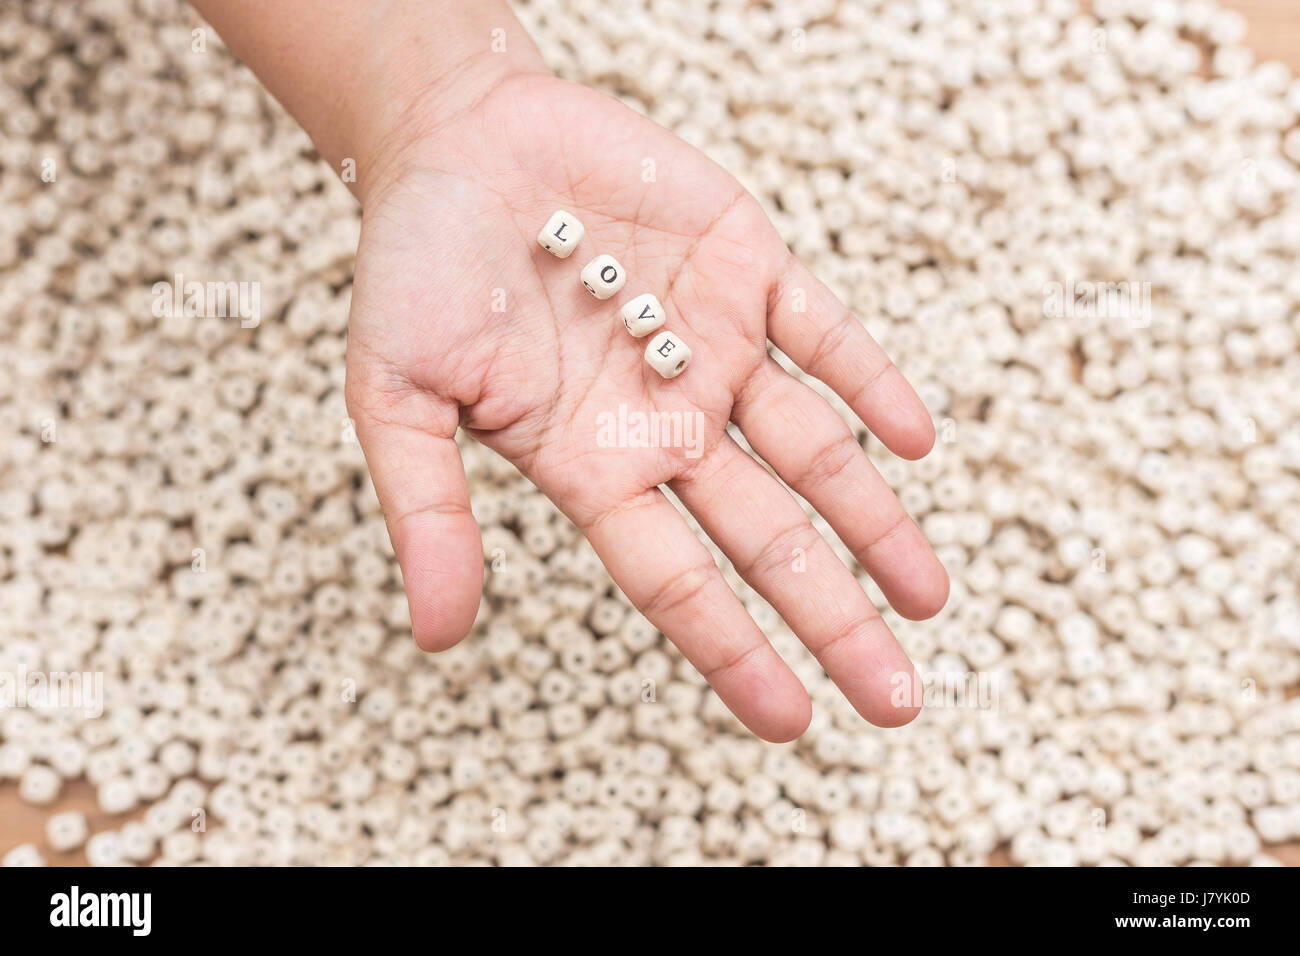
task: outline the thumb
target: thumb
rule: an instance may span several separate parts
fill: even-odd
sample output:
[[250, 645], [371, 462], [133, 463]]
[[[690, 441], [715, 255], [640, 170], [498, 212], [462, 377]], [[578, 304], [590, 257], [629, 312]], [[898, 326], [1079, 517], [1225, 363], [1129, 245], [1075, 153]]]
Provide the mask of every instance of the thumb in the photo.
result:
[[349, 366], [346, 393], [348, 406], [385, 518], [390, 538], [401, 567], [416, 644], [425, 651], [444, 650], [461, 640], [472, 627], [480, 601], [483, 578], [482, 540], [471, 509], [464, 467], [454, 438], [460, 414], [454, 403], [405, 384], [400, 391], [375, 387], [367, 375]]

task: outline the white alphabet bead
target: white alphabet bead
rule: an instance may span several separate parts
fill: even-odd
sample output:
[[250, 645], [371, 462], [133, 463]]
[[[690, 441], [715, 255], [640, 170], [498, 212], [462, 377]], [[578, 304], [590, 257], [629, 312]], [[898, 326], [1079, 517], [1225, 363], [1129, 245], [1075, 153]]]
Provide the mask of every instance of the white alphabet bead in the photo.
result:
[[538, 235], [538, 244], [558, 258], [565, 259], [573, 252], [585, 233], [585, 228], [577, 218], [568, 212], [561, 210], [554, 213]]
[[33, 764], [23, 774], [19, 782], [18, 793], [23, 800], [34, 805], [44, 805], [54, 802], [60, 793], [62, 780], [54, 770], [42, 764]]
[[674, 378], [686, 369], [691, 357], [691, 350], [680, 338], [670, 331], [665, 330], [654, 337], [645, 350], [645, 360], [665, 379]]
[[51, 848], [57, 852], [67, 852], [75, 849], [84, 844], [89, 834], [88, 822], [81, 811], [68, 811], [52, 815], [47, 821], [46, 826], [47, 839]]
[[654, 295], [647, 293], [636, 297], [623, 306], [620, 311], [623, 322], [628, 332], [635, 337], [640, 338], [657, 330], [664, 325], [666, 319], [663, 307]]
[[617, 293], [623, 286], [626, 280], [626, 276], [621, 264], [610, 255], [602, 254], [588, 263], [581, 273], [582, 284], [598, 299], [606, 299]]
[[0, 861], [0, 866], [7, 867], [43, 867], [46, 861], [38, 848], [34, 844], [28, 843], [17, 846], [9, 851]]

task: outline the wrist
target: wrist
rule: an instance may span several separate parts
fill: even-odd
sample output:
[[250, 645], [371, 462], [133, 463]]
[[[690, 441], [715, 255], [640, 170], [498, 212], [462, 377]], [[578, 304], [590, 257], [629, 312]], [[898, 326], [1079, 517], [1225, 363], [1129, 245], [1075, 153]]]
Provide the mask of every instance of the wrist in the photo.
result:
[[427, 144], [478, 106], [498, 88], [518, 77], [551, 75], [531, 41], [504, 3], [484, 3], [460, 14], [448, 33], [448, 23], [439, 24], [439, 43], [434, 47], [407, 21], [395, 25], [396, 35], [378, 40], [380, 69], [366, 86], [368, 106], [359, 117], [355, 137], [357, 148], [357, 180], [354, 190], [363, 204], [402, 176], [417, 145]]
[[307, 132], [322, 156], [364, 202], [376, 186], [392, 178], [392, 167], [410, 142], [465, 111], [513, 73], [546, 72], [539, 54], [504, 0], [347, 0], [326, 4], [316, 0], [190, 0]]

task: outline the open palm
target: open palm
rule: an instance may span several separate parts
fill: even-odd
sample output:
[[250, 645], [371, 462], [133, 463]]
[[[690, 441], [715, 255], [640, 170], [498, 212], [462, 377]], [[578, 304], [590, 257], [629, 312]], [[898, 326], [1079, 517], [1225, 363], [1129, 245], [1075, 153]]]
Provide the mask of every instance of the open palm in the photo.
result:
[[[471, 627], [483, 585], [481, 545], [454, 436], [458, 425], [510, 460], [578, 525], [631, 601], [684, 652], [741, 720], [765, 739], [790, 740], [807, 727], [810, 705], [805, 691], [765, 638], [660, 486], [670, 487], [742, 575], [788, 622], [863, 716], [880, 725], [904, 724], [916, 711], [890, 698], [912, 667], [854, 577], [816, 532], [795, 497], [727, 434], [732, 421], [777, 474], [823, 515], [904, 617], [935, 614], [947, 597], [947, 577], [917, 529], [833, 409], [768, 356], [769, 339], [801, 367], [834, 388], [887, 446], [906, 458], [923, 456], [934, 441], [930, 418], [914, 393], [855, 318], [793, 258], [755, 201], [731, 176], [675, 136], [603, 94], [548, 77], [529, 76], [504, 81], [471, 108], [413, 138], [398, 173], [365, 207], [349, 328], [348, 400], [402, 568], [416, 640], [428, 650], [458, 642]], [[644, 291], [655, 294], [694, 356], [682, 376], [665, 381], [643, 359], [647, 339], [632, 339], [617, 317], [618, 306]], [[630, 413], [701, 413], [702, 435], [684, 447], [610, 447], [600, 430], [623, 407]], [[556, 259], [536, 244], [537, 231], [556, 209], [570, 210], [586, 225], [586, 235], [570, 259]], [[578, 280], [583, 264], [608, 252], [628, 270], [628, 285], [614, 298], [597, 301]]]

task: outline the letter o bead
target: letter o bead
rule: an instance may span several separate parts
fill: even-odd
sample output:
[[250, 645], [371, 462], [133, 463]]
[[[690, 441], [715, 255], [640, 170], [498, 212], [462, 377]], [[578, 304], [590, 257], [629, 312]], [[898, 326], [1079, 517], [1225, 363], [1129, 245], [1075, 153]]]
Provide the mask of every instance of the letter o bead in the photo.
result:
[[645, 359], [658, 374], [666, 379], [671, 379], [681, 374], [686, 368], [691, 358], [691, 350], [680, 338], [670, 331], [665, 330], [656, 335], [647, 346], [645, 352]]
[[629, 333], [635, 337], [640, 338], [657, 330], [664, 325], [666, 317], [663, 307], [654, 295], [645, 293], [631, 300], [621, 308], [620, 313], [625, 327]]
[[574, 250], [585, 234], [585, 228], [577, 217], [561, 209], [552, 215], [537, 237], [538, 244], [558, 258], [567, 258]]
[[582, 284], [597, 298], [603, 300], [611, 297], [621, 290], [626, 280], [626, 274], [620, 263], [610, 255], [602, 254], [587, 264], [581, 272]]

